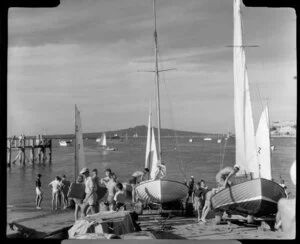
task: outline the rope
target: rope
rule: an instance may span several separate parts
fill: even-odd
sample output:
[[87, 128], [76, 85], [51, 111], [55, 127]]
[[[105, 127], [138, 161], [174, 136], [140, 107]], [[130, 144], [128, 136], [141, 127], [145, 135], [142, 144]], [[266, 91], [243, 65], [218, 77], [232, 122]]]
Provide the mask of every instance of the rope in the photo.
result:
[[223, 151], [223, 155], [222, 160], [220, 163], [220, 171], [223, 167], [224, 161], [227, 144], [228, 139], [229, 141], [229, 137], [227, 140], [225, 140]]
[[[171, 122], [174, 133], [174, 137], [176, 149], [176, 151], [178, 151], [179, 161], [179, 169], [183, 175], [185, 180], [187, 180], [185, 167], [183, 167], [183, 161], [180, 153], [180, 147], [178, 141], [177, 130], [176, 132], [175, 126], [173, 112], [173, 108], [171, 100], [167, 89], [165, 76], [163, 72], [162, 77], [162, 79], [161, 79], [165, 89], [165, 93], [169, 107], [170, 111]], [[164, 69], [162, 58], [161, 59], [160, 55], [158, 56], [162, 69]], [[177, 150], [178, 148], [179, 150]]]

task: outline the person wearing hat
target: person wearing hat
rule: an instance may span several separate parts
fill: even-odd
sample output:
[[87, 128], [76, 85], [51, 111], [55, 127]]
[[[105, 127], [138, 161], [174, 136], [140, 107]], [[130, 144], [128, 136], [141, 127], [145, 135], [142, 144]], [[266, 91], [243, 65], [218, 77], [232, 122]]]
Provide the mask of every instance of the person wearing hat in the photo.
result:
[[166, 167], [163, 163], [158, 165], [157, 166], [157, 170], [155, 171], [155, 175], [154, 179], [156, 180], [159, 179], [163, 179], [166, 175]]
[[224, 188], [231, 185], [232, 183], [232, 182], [228, 180], [235, 175], [236, 175], [237, 171], [238, 173], [240, 169], [240, 166], [236, 164], [235, 163], [234, 167], [229, 166], [224, 168], [218, 172], [216, 176], [216, 180], [219, 184], [220, 189], [221, 188]]
[[37, 209], [41, 209], [41, 203], [43, 199], [43, 193], [41, 189], [41, 180], [40, 180], [42, 175], [40, 174], [38, 174], [36, 180], [35, 184], [36, 186], [36, 207]]
[[142, 171], [135, 171], [132, 175], [132, 176], [129, 180], [129, 184], [131, 184], [132, 190], [132, 202], [135, 203], [136, 201], [136, 197], [135, 186], [144, 180], [149, 180], [149, 170], [150, 169], [146, 168]]
[[92, 178], [89, 173], [89, 169], [88, 168], [84, 168], [79, 172], [84, 176], [85, 180], [84, 182], [85, 184], [85, 193], [86, 195], [84, 200], [83, 201], [83, 206], [82, 211], [84, 216], [86, 216], [86, 210], [89, 208], [93, 215], [95, 212], [95, 206], [97, 201], [97, 197], [96, 186]]

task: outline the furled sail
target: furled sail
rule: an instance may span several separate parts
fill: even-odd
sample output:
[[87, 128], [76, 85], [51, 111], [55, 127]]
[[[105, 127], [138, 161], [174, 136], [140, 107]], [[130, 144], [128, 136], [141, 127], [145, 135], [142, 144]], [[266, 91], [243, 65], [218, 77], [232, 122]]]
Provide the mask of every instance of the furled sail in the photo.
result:
[[242, 28], [241, 19], [240, 0], [234, 0], [234, 43], [233, 47], [234, 59], [234, 98], [235, 135], [236, 137], [236, 163], [240, 165], [241, 169], [238, 174], [252, 173], [255, 178], [259, 176], [259, 172], [257, 154], [256, 150], [254, 129], [250, 95], [247, 70], [246, 65], [245, 54], [242, 39]]
[[76, 139], [75, 148], [75, 176], [76, 178], [79, 172], [82, 168], [86, 167], [84, 152], [83, 138], [82, 133], [82, 125], [81, 120], [80, 113], [76, 105], [75, 106], [75, 135]]
[[270, 135], [269, 122], [268, 107], [266, 106], [261, 115], [256, 134], [256, 143], [259, 162], [260, 168], [260, 177], [270, 180], [272, 179], [271, 170], [271, 158]]
[[151, 157], [150, 166], [150, 177], [152, 180], [155, 176], [155, 173], [157, 169], [158, 162], [158, 158], [156, 146], [154, 132], [154, 128], [152, 128], [151, 142], [150, 149], [150, 159]]
[[150, 149], [151, 145], [151, 111], [149, 111], [148, 125], [147, 136], [146, 148], [145, 163], [145, 168], [146, 168], [150, 169], [151, 153]]

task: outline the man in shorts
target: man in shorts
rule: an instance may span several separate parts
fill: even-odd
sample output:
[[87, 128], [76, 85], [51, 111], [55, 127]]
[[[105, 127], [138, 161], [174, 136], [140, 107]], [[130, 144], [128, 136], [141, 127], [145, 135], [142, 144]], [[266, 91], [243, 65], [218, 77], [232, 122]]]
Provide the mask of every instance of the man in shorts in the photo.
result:
[[[61, 188], [61, 184], [59, 180], [61, 178], [58, 176], [56, 176], [54, 181], [53, 179], [53, 181], [49, 183], [49, 186], [52, 187], [52, 210], [56, 209], [57, 211], [58, 207], [59, 196]], [[54, 207], [55, 204], [55, 209]]]
[[216, 194], [217, 190], [218, 189], [214, 188], [212, 190], [207, 192], [205, 196], [205, 202], [202, 212], [202, 216], [200, 220], [201, 221], [205, 223], [206, 221], [206, 217], [209, 212], [210, 211], [212, 207], [211, 206], [211, 198]]
[[204, 203], [203, 200], [204, 197], [203, 196], [205, 189], [201, 188], [201, 186], [200, 182], [197, 182], [196, 185], [196, 187], [192, 194], [193, 206], [194, 204], [194, 209], [197, 213], [197, 217], [199, 222], [201, 218], [201, 216], [202, 210], [204, 205], [202, 204]]
[[83, 201], [83, 205], [82, 212], [83, 210], [83, 215], [86, 216], [87, 209], [89, 208], [93, 215], [95, 212], [95, 207], [97, 200], [96, 186], [92, 178], [89, 173], [89, 169], [88, 168], [84, 168], [79, 172], [84, 176], [85, 180], [84, 182], [85, 184], [85, 193], [86, 195], [84, 200]]
[[40, 180], [42, 175], [40, 174], [38, 174], [36, 180], [35, 184], [36, 186], [36, 209], [41, 209], [41, 203], [43, 199], [43, 193], [41, 189], [41, 180]]

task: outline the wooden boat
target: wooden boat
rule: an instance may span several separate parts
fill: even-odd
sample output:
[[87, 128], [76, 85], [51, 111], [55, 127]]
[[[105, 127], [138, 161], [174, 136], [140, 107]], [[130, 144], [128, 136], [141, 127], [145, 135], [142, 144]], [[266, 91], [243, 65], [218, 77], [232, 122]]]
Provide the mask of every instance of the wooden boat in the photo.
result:
[[257, 217], [267, 216], [271, 214], [276, 214], [277, 210], [277, 204], [280, 199], [285, 195], [284, 189], [278, 184], [272, 181], [262, 178], [258, 178], [251, 180], [246, 180], [246, 181], [222, 190], [215, 195], [212, 199], [212, 205], [214, 209], [218, 209], [229, 212], [233, 214], [247, 215], [251, 215]]
[[72, 142], [72, 140], [59, 140], [59, 145], [63, 147], [71, 146]]
[[164, 203], [171, 202], [182, 199], [187, 196], [187, 186], [183, 183], [176, 181], [160, 179], [158, 180], [154, 180], [144, 181], [139, 184], [136, 188], [139, 198], [147, 202]]
[[236, 145], [236, 161], [241, 167], [237, 175], [239, 178], [243, 175], [247, 175], [243, 182], [234, 184], [230, 187], [220, 191], [212, 197], [212, 207], [216, 210], [220, 210], [242, 214], [247, 214], [251, 216], [268, 216], [276, 213], [278, 200], [287, 196], [281, 186], [272, 180], [271, 169], [271, 158], [270, 137], [268, 108], [266, 106], [262, 113], [256, 133], [254, 133], [254, 128], [251, 104], [249, 86], [245, 58], [244, 47], [242, 43], [242, 31], [240, 11], [240, 0], [234, 0], [234, 43], [233, 47], [234, 51], [234, 105]]
[[[160, 204], [182, 199], [187, 195], [188, 191], [188, 187], [182, 182], [166, 179], [166, 165], [162, 163], [161, 156], [161, 143], [160, 132], [161, 128], [160, 119], [160, 105], [159, 82], [159, 73], [166, 70], [158, 70], [158, 52], [157, 47], [158, 45], [157, 40], [156, 21], [156, 17], [155, 0], [153, 0], [154, 26], [155, 57], [155, 73], [157, 93], [156, 107], [157, 113], [158, 135], [157, 137], [158, 141], [158, 151], [157, 153], [156, 148], [154, 130], [151, 125], [151, 105], [150, 108], [148, 124], [147, 141], [146, 149], [145, 168], [149, 168], [150, 172], [150, 180], [142, 182], [135, 187], [135, 190], [138, 197], [142, 201], [159, 203]], [[161, 168], [162, 175], [158, 178], [156, 174], [158, 167], [162, 167]]]

